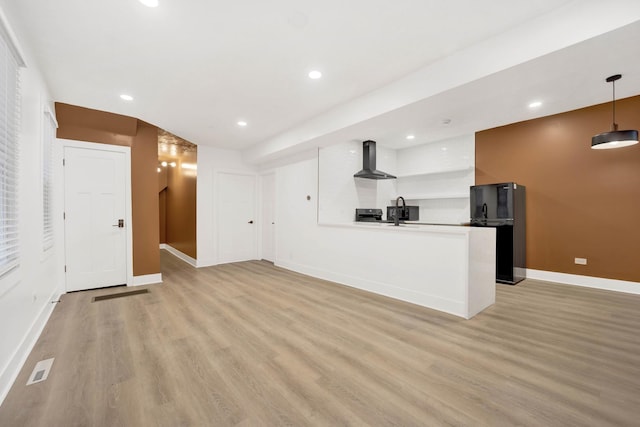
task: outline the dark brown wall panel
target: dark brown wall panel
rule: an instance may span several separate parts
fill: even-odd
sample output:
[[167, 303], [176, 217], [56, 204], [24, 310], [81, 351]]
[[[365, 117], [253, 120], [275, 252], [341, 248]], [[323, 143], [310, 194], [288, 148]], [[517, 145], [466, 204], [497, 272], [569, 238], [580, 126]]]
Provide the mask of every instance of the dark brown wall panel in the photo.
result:
[[[640, 145], [612, 150], [591, 150], [590, 145], [592, 135], [610, 130], [611, 123], [611, 104], [607, 103], [574, 111], [479, 132], [476, 135], [476, 184], [514, 181], [527, 187], [527, 267], [533, 269], [640, 282], [640, 270], [637, 265], [637, 257], [640, 252], [640, 231], [636, 223], [640, 210]], [[640, 129], [640, 96], [617, 101], [617, 121], [622, 129]], [[588, 265], [575, 265], [575, 257], [587, 258]]]
[[157, 127], [138, 120], [138, 131], [132, 146], [132, 199], [133, 221], [133, 239], [134, 275], [142, 275], [160, 273], [159, 242], [159, 215], [158, 210], [159, 204], [157, 187], [158, 183], [157, 170]]
[[159, 235], [160, 243], [167, 244], [166, 233], [166, 192], [167, 194], [166, 188], [159, 192]]
[[166, 236], [166, 199], [168, 180], [168, 173], [167, 168], [158, 166], [159, 172], [157, 173], [158, 177], [159, 206], [159, 235], [160, 243], [167, 243]]
[[193, 258], [197, 258], [196, 239], [196, 172], [191, 169], [184, 169], [180, 166], [185, 162], [192, 164], [196, 163], [195, 153], [190, 153], [189, 156], [182, 157], [175, 168], [167, 167], [168, 174], [166, 196], [166, 240], [169, 245]]
[[75, 140], [125, 146], [131, 147], [132, 193], [133, 272], [135, 276], [160, 273], [159, 246], [157, 161], [157, 128], [134, 118], [56, 102], [56, 114], [59, 125], [56, 137]]
[[131, 141], [131, 138], [125, 138], [136, 136], [138, 119], [130, 117], [76, 106], [62, 103], [55, 103], [57, 117], [62, 116], [65, 122], [58, 130], [58, 137], [70, 139], [78, 139], [73, 137], [80, 133], [93, 136], [91, 142], [99, 142], [117, 145], [130, 145], [124, 141]]

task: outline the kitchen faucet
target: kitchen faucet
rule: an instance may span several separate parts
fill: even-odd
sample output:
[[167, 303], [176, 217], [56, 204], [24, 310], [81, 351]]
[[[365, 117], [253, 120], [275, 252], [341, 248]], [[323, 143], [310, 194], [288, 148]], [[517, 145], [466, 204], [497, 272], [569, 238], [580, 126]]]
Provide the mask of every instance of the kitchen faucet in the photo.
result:
[[399, 201], [402, 200], [402, 211], [403, 213], [406, 209], [406, 204], [405, 200], [402, 196], [398, 196], [396, 200], [395, 207], [394, 224], [395, 226], [399, 226], [400, 211], [399, 210]]

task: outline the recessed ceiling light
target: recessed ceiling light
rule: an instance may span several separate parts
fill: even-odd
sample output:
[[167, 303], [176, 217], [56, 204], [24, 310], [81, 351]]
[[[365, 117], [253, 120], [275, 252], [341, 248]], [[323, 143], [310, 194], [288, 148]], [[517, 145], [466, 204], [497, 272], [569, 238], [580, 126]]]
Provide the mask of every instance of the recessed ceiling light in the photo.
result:
[[238, 120], [237, 125], [243, 127], [247, 126], [247, 122], [243, 121], [239, 121]]
[[128, 101], [132, 101], [133, 99], [134, 98], [130, 95], [126, 94], [121, 94], [120, 97], [123, 100]]
[[162, 161], [164, 162], [161, 162], [161, 164], [163, 167], [167, 167], [167, 163], [168, 164], [166, 161]]
[[536, 108], [541, 106], [542, 104], [542, 102], [540, 101], [536, 101], [532, 102], [528, 105], [530, 109], [531, 108]]
[[177, 165], [175, 161], [171, 162], [169, 165], [172, 167], [176, 167], [176, 165]]
[[139, 0], [142, 4], [148, 7], [157, 7], [159, 3], [158, 0]]
[[318, 79], [322, 77], [322, 73], [320, 71], [314, 70], [312, 71], [310, 71], [308, 75], [310, 79]]
[[408, 135], [407, 134], [406, 139], [411, 140], [415, 139], [415, 136], [413, 135]]
[[447, 147], [441, 147], [442, 152], [443, 151], [447, 151]]

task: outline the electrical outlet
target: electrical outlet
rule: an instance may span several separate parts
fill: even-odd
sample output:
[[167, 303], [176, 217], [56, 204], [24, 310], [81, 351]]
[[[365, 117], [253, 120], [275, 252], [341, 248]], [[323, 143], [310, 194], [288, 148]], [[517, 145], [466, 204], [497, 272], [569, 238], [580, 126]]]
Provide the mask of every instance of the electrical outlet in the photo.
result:
[[575, 258], [574, 260], [575, 264], [582, 265], [587, 265], [587, 259], [585, 258]]

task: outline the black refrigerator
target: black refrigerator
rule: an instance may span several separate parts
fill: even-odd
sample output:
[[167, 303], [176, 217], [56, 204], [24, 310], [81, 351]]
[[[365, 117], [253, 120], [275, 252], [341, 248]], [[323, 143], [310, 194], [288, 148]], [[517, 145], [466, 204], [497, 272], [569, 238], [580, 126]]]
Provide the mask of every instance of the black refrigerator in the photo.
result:
[[470, 191], [471, 226], [496, 228], [496, 282], [514, 285], [526, 277], [525, 205], [525, 187], [513, 182], [505, 183], [471, 186]]

